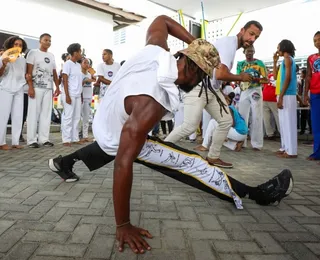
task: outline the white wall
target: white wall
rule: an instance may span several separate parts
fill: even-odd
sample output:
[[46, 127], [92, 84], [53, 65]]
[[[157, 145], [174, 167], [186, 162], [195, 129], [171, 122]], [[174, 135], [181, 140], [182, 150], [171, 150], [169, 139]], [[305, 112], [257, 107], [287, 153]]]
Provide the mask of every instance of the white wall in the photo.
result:
[[[65, 52], [69, 44], [77, 42], [86, 49], [86, 55], [92, 59], [95, 67], [101, 62], [101, 54], [103, 49], [113, 47], [113, 23], [112, 16], [98, 11], [63, 0], [0, 0], [1, 6], [4, 7], [1, 13], [1, 20], [6, 22], [1, 23], [1, 30], [7, 31], [16, 34], [31, 36], [37, 38], [43, 33], [48, 33], [52, 35], [52, 46], [49, 50], [55, 55], [58, 68], [60, 68], [61, 60], [61, 54]], [[4, 11], [9, 3], [13, 6], [13, 11]]]

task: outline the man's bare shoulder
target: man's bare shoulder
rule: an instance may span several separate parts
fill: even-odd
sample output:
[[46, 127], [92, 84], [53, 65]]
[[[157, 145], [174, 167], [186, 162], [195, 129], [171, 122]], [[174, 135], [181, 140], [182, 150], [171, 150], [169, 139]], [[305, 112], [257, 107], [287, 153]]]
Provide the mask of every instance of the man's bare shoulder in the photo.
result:
[[135, 111], [140, 111], [145, 114], [156, 113], [162, 112], [165, 110], [164, 109], [160, 103], [155, 100], [152, 96], [148, 95], [133, 95], [135, 96], [130, 96], [126, 97], [124, 102], [126, 111], [129, 114], [131, 114], [132, 110], [135, 109]]

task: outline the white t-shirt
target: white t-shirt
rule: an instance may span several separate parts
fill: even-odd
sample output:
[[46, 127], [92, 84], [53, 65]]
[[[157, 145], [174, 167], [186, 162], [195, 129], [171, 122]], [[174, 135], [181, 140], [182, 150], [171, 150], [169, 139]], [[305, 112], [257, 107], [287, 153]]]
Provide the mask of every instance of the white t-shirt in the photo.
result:
[[124, 101], [127, 96], [144, 95], [148, 95], [152, 97], [169, 112], [176, 112], [179, 106], [179, 91], [177, 87], [174, 83], [178, 77], [177, 61], [170, 53], [158, 46], [152, 45], [147, 45], [139, 52], [124, 63], [121, 69], [113, 80], [98, 108], [93, 121], [93, 130], [94, 136], [101, 149], [110, 155], [117, 155], [122, 128], [129, 116], [127, 114], [124, 107]]
[[[221, 62], [223, 64], [228, 67], [229, 70], [231, 71], [234, 61], [237, 49], [238, 49], [238, 40], [237, 36], [228, 36], [219, 39], [214, 43], [213, 44], [216, 48], [218, 50]], [[216, 89], [217, 89], [221, 88], [222, 82], [221, 80], [217, 80], [215, 76], [215, 71], [214, 69], [213, 75], [213, 79], [211, 80], [212, 86]]]
[[[82, 75], [81, 66], [78, 62], [74, 62], [70, 60], [64, 63], [64, 64], [62, 73], [67, 75], [68, 77], [68, 89], [70, 97], [81, 97], [82, 89]], [[64, 87], [62, 89], [62, 93], [65, 94]]]
[[[114, 81], [113, 80], [120, 68], [121, 67], [120, 64], [114, 62], [113, 64], [109, 65], [105, 63], [102, 63], [98, 65], [97, 70], [97, 74], [98, 76], [102, 76], [106, 79], [112, 81]], [[100, 86], [100, 95], [98, 96], [103, 97], [105, 94], [106, 90], [109, 85], [107, 85], [103, 83], [101, 83]]]
[[[82, 96], [83, 94], [83, 99], [90, 99], [91, 101], [93, 93], [92, 84], [91, 82], [87, 82], [83, 84], [83, 89]], [[92, 77], [90, 73], [88, 71], [86, 74], [82, 73], [83, 80], [86, 79], [91, 79]]]
[[26, 71], [26, 59], [22, 57], [19, 57], [16, 61], [12, 63], [8, 62], [4, 71], [4, 73], [0, 79], [0, 89], [6, 91], [10, 93], [15, 93], [21, 90], [27, 84], [26, 81], [25, 77]]
[[33, 81], [33, 85], [35, 88], [52, 89], [53, 89], [53, 70], [57, 68], [56, 67], [55, 58], [53, 54], [49, 52], [44, 52], [38, 49], [34, 49], [29, 52], [27, 58], [27, 63], [33, 65], [32, 77]]

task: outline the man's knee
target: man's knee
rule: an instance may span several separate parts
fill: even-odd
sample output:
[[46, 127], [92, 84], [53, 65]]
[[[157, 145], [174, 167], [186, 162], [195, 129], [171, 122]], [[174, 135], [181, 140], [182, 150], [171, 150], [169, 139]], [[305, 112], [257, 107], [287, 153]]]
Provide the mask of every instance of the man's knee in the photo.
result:
[[194, 133], [197, 129], [200, 123], [198, 124], [194, 123], [190, 123], [184, 122], [181, 126], [181, 131], [186, 134], [190, 134]]

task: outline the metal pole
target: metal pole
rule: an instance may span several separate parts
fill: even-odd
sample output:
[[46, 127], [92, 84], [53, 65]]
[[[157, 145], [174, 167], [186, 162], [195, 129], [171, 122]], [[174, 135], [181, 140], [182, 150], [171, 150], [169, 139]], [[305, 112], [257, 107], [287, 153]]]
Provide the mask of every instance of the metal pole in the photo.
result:
[[236, 20], [233, 24], [231, 28], [227, 34], [227, 37], [229, 35], [239, 20], [243, 13], [242, 11], [238, 16]]
[[[185, 24], [182, 11], [180, 8], [178, 11], [179, 21], [180, 25], [182, 25], [185, 29]], [[184, 48], [184, 43], [182, 40], [183, 50]]]
[[202, 19], [203, 29], [204, 39], [206, 39], [206, 34], [205, 23], [204, 8], [203, 1], [201, 1], [202, 15]]

